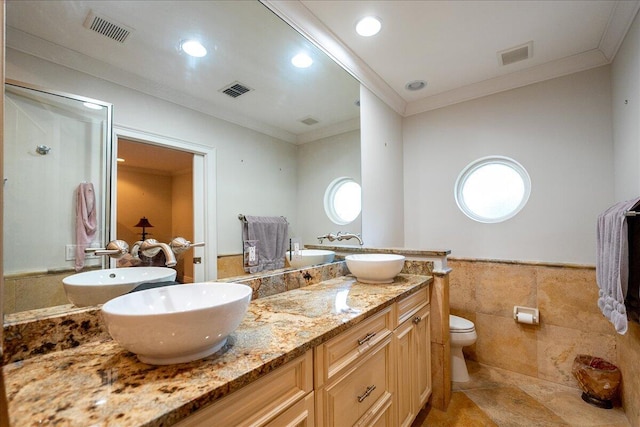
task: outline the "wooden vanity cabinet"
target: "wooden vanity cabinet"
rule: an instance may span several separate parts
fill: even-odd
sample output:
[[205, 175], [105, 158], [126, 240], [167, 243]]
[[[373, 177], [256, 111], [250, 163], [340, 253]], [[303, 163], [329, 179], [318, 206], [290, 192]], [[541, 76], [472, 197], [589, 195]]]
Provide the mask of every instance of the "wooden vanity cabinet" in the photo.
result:
[[315, 421], [314, 410], [313, 375], [313, 356], [310, 349], [302, 356], [290, 362], [250, 384], [214, 403], [198, 411], [175, 425], [179, 427], [244, 426], [287, 427], [313, 427]]
[[425, 287], [373, 315], [274, 371], [178, 423], [178, 427], [241, 426], [290, 427], [336, 427], [357, 426], [380, 427], [410, 426], [417, 414], [426, 403], [431, 395], [431, 372], [429, 287]]
[[398, 313], [398, 327], [394, 330], [397, 364], [397, 387], [396, 402], [398, 426], [410, 426], [418, 413], [427, 402], [431, 394], [431, 361], [430, 338], [430, 309], [428, 288], [424, 288], [397, 303]]

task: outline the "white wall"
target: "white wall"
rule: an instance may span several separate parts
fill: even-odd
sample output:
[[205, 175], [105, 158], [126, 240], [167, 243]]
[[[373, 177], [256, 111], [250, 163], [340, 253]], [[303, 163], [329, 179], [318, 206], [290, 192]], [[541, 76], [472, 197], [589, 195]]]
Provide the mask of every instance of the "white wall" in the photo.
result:
[[401, 247], [404, 243], [403, 229], [405, 225], [403, 211], [403, 141], [402, 118], [361, 84], [360, 98], [361, 104], [361, 151], [362, 185], [362, 236], [366, 247]]
[[7, 48], [6, 65], [7, 78], [39, 85], [56, 90], [90, 97], [114, 104], [114, 124], [216, 148], [217, 166], [217, 211], [218, 253], [241, 253], [241, 224], [237, 217], [240, 213], [248, 215], [285, 215], [294, 226], [297, 220], [296, 192], [297, 186], [296, 146], [277, 139], [166, 101], [21, 53]]
[[[452, 256], [494, 259], [565, 262], [593, 264], [595, 260], [595, 227], [597, 215], [613, 203], [613, 152], [610, 91], [610, 70], [607, 66], [504, 92], [406, 118], [403, 123], [405, 188], [405, 243], [407, 247], [434, 249], [452, 249]], [[454, 199], [454, 184], [459, 173], [470, 162], [487, 155], [502, 155], [514, 158], [528, 170], [532, 181], [530, 201], [519, 214], [503, 223], [483, 224], [469, 219], [458, 208]]]
[[[356, 130], [301, 145], [298, 151], [298, 220], [299, 227], [290, 230], [291, 237], [302, 237], [302, 244], [318, 244], [317, 236], [339, 231], [361, 233], [361, 215], [351, 224], [340, 226], [333, 223], [325, 213], [323, 201], [326, 188], [334, 179], [347, 176], [361, 184], [360, 151], [360, 131]], [[349, 245], [358, 244], [354, 239], [341, 242]], [[330, 243], [325, 240], [324, 244], [341, 244], [337, 242]]]
[[640, 19], [638, 15], [627, 34], [616, 56], [612, 66], [612, 101], [613, 123], [613, 135], [615, 147], [615, 195], [617, 201], [628, 200], [640, 196], [640, 53]]

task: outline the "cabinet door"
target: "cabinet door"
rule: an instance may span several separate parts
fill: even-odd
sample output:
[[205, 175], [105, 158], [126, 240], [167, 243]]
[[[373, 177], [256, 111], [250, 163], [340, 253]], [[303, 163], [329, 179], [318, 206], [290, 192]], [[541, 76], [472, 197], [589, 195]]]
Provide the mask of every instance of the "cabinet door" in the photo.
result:
[[414, 409], [417, 404], [413, 385], [414, 367], [413, 369], [415, 346], [415, 327], [412, 321], [408, 320], [403, 323], [394, 331], [394, 335], [396, 350], [397, 382], [397, 393], [396, 404], [398, 415], [398, 425], [402, 427], [411, 425], [415, 414]]
[[406, 427], [411, 425], [415, 417], [428, 400], [431, 394], [430, 335], [430, 326], [429, 305], [425, 305], [419, 309], [409, 318], [402, 323], [394, 332], [397, 362], [397, 391], [396, 402], [398, 426]]
[[415, 348], [414, 357], [416, 392], [418, 398], [417, 403], [416, 413], [423, 407], [430, 397], [432, 389], [431, 372], [431, 358], [430, 335], [430, 306], [428, 305], [416, 314], [411, 321], [414, 323], [415, 335]]

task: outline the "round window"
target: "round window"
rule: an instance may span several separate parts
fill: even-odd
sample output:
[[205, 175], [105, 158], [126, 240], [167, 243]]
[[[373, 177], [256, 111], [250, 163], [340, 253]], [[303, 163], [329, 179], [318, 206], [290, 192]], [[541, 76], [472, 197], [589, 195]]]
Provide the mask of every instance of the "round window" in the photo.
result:
[[324, 197], [324, 203], [325, 211], [330, 220], [336, 224], [341, 225], [345, 225], [351, 223], [357, 218], [361, 211], [361, 187], [354, 179], [347, 177], [336, 178], [327, 188]]
[[516, 215], [526, 204], [530, 195], [531, 185], [530, 177], [524, 167], [514, 160], [506, 157], [498, 156], [492, 156], [479, 159], [466, 166], [458, 177], [455, 186], [455, 199], [460, 209], [470, 218], [479, 222], [488, 223], [495, 223], [504, 221]]

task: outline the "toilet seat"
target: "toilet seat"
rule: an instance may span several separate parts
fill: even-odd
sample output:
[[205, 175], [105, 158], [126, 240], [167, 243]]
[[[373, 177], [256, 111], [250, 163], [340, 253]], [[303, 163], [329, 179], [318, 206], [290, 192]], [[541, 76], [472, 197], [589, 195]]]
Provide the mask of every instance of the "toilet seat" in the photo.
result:
[[464, 333], [471, 332], [475, 331], [475, 327], [474, 323], [468, 320], [454, 315], [450, 315], [450, 333]]

